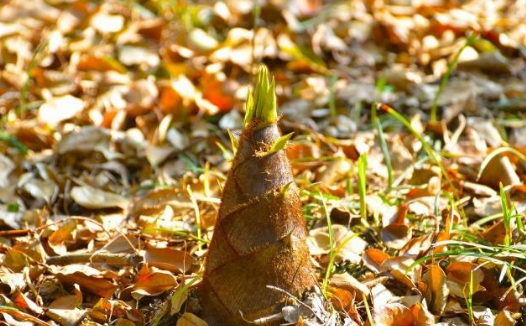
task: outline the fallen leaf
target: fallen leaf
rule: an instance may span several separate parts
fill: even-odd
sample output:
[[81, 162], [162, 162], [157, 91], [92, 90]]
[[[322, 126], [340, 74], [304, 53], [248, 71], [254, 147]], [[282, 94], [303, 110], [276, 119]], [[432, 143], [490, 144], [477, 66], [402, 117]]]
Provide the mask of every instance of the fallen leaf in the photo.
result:
[[78, 204], [83, 207], [91, 209], [111, 208], [115, 207], [126, 208], [128, 204], [128, 200], [125, 198], [119, 195], [101, 190], [90, 186], [76, 186], [71, 189], [70, 195], [72, 199]]
[[107, 272], [102, 272], [94, 268], [85, 265], [75, 264], [64, 266], [50, 266], [50, 269], [53, 274], [57, 276], [60, 281], [69, 284], [77, 284], [85, 290], [105, 298], [111, 298], [118, 287], [114, 284], [113, 279], [117, 280], [118, 276], [113, 273]]
[[134, 299], [139, 299], [145, 296], [156, 296], [177, 286], [177, 278], [170, 272], [145, 265], [137, 274], [134, 284], [123, 290], [122, 295], [126, 295], [130, 294]]
[[[342, 225], [334, 224], [336, 225], [332, 225], [332, 230], [334, 238], [334, 249], [338, 248], [335, 252], [335, 256], [340, 260], [347, 260], [351, 262], [357, 263], [361, 260], [360, 253], [366, 248], [367, 243], [359, 237], [359, 236]], [[327, 227], [323, 227], [309, 231], [307, 242], [311, 255], [321, 255], [328, 254], [331, 250], [330, 245], [328, 229]]]
[[80, 152], [85, 153], [100, 149], [108, 146], [111, 136], [107, 130], [94, 126], [87, 126], [71, 132], [63, 136], [63, 138], [57, 143], [56, 150], [58, 154], [64, 154], [72, 152]]
[[117, 15], [112, 15], [101, 11], [93, 16], [90, 21], [92, 26], [102, 34], [119, 32], [123, 28], [125, 20], [123, 16]]
[[426, 285], [424, 293], [425, 299], [430, 311], [438, 315], [442, 315], [446, 306], [447, 300], [448, 300], [449, 290], [446, 283], [446, 274], [438, 264], [432, 264], [423, 276], [422, 281]]
[[5, 268], [1, 267], [0, 270], [0, 286], [8, 291], [5, 291], [10, 294], [16, 293], [18, 291], [23, 291], [26, 287], [26, 283], [23, 274], [19, 273], [15, 273], [11, 272]]
[[39, 121], [43, 123], [47, 123], [50, 127], [54, 128], [61, 122], [73, 118], [83, 110], [85, 106], [85, 104], [83, 100], [73, 96], [69, 95], [64, 96], [51, 98], [41, 105], [38, 112], [38, 117]]
[[6, 156], [0, 153], [0, 188], [2, 187], [6, 187], [10, 184], [9, 183], [8, 177], [15, 168], [15, 164]]
[[85, 318], [87, 314], [87, 310], [83, 310], [76, 308], [71, 310], [63, 309], [47, 309], [46, 315], [63, 326], [76, 326]]
[[208, 323], [191, 313], [185, 312], [178, 320], [176, 326], [208, 326]]
[[151, 249], [147, 249], [142, 253], [144, 256], [147, 263], [152, 266], [170, 271], [175, 273], [180, 272], [187, 272], [191, 267], [195, 260], [186, 252], [170, 248], [153, 248]]
[[341, 274], [334, 274], [329, 280], [329, 284], [334, 287], [344, 289], [353, 292], [358, 291], [366, 295], [370, 294], [369, 288], [363, 284], [351, 275], [347, 273]]
[[414, 319], [410, 309], [402, 304], [396, 303], [391, 303], [379, 307], [375, 307], [374, 311], [373, 318], [375, 325], [382, 326], [414, 326]]
[[476, 268], [475, 264], [467, 262], [453, 262], [446, 267], [447, 279], [447, 285], [451, 294], [461, 298], [467, 298], [469, 292], [471, 292], [469, 288], [472, 287], [472, 292], [473, 294], [484, 289], [481, 284], [484, 278], [484, 274], [480, 268]]

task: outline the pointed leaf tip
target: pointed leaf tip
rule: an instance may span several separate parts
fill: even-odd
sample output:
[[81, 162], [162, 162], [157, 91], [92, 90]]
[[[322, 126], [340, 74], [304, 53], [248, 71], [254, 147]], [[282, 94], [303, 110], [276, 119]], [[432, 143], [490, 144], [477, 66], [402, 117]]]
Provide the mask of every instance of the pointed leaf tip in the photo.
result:
[[267, 67], [263, 65], [260, 68], [256, 83], [253, 92], [249, 92], [247, 99], [245, 119], [245, 125], [255, 120], [260, 124], [264, 125], [274, 123], [277, 119], [277, 104], [275, 90], [275, 83], [274, 78], [269, 84], [268, 71]]

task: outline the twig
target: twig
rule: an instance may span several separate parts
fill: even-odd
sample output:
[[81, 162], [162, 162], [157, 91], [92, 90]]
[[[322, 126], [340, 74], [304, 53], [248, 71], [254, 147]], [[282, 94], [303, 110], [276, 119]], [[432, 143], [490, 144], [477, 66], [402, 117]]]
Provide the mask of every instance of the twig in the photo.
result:
[[23, 230], [8, 230], [0, 231], [0, 237], [13, 237], [24, 236], [32, 233], [36, 230], [25, 229], [21, 229]]
[[134, 266], [138, 264], [143, 261], [143, 257], [137, 254], [110, 253], [108, 252], [99, 252], [97, 253], [69, 254], [58, 256], [49, 257], [46, 259], [46, 263], [52, 265], [66, 265], [80, 263], [104, 263], [109, 265], [126, 266]]

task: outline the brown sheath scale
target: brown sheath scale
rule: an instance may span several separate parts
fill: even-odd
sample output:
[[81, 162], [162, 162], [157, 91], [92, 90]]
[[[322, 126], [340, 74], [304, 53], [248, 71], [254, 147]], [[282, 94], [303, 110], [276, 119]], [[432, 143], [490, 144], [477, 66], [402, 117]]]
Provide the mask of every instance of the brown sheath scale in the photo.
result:
[[[247, 102], [247, 116], [236, 154], [224, 188], [219, 214], [207, 256], [202, 293], [203, 316], [211, 326], [236, 325], [244, 325], [251, 321], [279, 312], [288, 297], [285, 293], [266, 287], [270, 285], [295, 295], [300, 294], [315, 283], [306, 242], [306, 230], [303, 218], [298, 190], [294, 182], [290, 164], [283, 149], [272, 151], [272, 146], [282, 137], [276, 123], [275, 100], [269, 104], [269, 100], [265, 96], [275, 96], [273, 85], [268, 86], [266, 72], [266, 68], [261, 68], [253, 101]], [[269, 115], [265, 110], [275, 110]]]

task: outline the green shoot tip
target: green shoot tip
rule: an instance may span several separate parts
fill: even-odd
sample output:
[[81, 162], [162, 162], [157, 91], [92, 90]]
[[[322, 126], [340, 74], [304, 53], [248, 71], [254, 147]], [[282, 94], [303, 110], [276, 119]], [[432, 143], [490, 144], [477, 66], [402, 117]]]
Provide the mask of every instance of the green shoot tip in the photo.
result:
[[262, 65], [259, 70], [257, 81], [253, 91], [248, 94], [246, 105], [245, 126], [253, 121], [257, 121], [259, 125], [267, 125], [276, 122], [277, 118], [277, 109], [275, 89], [275, 82], [273, 78], [269, 83], [268, 70], [266, 66]]

